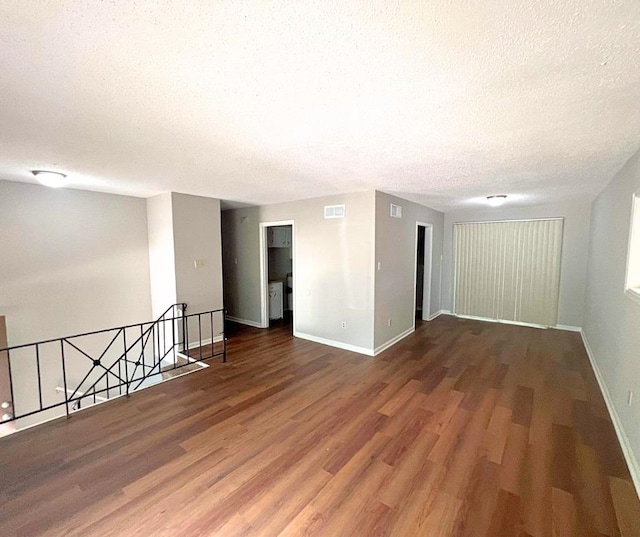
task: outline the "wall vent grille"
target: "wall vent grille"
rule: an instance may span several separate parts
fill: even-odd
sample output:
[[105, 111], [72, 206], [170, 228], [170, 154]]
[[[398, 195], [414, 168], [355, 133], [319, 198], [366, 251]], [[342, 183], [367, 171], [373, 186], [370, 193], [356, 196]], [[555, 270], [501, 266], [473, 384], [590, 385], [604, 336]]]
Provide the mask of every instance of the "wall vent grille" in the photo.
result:
[[394, 218], [402, 218], [402, 206], [393, 204], [390, 204], [390, 216]]
[[331, 206], [324, 206], [324, 218], [329, 219], [344, 218], [346, 213], [345, 205], [335, 205]]

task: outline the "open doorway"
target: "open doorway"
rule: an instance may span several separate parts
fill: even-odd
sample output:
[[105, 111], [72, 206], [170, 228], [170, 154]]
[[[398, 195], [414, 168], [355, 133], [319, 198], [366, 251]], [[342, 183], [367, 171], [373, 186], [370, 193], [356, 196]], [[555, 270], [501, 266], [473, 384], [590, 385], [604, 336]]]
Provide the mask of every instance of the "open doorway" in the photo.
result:
[[295, 260], [294, 243], [294, 221], [281, 221], [279, 222], [265, 222], [260, 224], [261, 300], [262, 311], [261, 326], [265, 328], [270, 327], [287, 327], [293, 332], [295, 310], [294, 271]]
[[424, 223], [417, 222], [416, 227], [416, 240], [414, 306], [414, 316], [417, 321], [429, 321], [431, 313], [431, 295], [432, 263], [432, 251], [433, 229], [432, 225]]

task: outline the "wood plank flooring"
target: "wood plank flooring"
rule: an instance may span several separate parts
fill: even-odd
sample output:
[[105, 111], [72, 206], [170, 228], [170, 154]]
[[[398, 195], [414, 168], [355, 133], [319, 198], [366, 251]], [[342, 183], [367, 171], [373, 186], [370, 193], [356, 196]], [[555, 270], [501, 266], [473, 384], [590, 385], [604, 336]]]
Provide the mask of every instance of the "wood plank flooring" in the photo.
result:
[[630, 537], [640, 535], [640, 506], [601, 395], [578, 334], [478, 322], [443, 316], [429, 323], [420, 323], [416, 332], [374, 359], [290, 337], [287, 329], [240, 329], [230, 337], [228, 361], [112, 402], [0, 440], [0, 535], [131, 536], [363, 536]]

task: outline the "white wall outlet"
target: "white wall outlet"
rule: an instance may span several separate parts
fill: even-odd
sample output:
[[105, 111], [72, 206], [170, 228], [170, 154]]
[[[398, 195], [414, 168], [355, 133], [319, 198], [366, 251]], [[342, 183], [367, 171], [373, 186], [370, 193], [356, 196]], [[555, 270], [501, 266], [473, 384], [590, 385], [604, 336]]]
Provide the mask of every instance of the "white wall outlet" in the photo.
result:
[[390, 327], [392, 323], [391, 319], [388, 319], [387, 324], [389, 327]]
[[633, 390], [629, 390], [628, 393], [628, 406], [630, 407], [632, 406], [633, 398]]
[[346, 321], [342, 321], [341, 324], [341, 328], [344, 329], [346, 328]]
[[238, 259], [236, 258], [234, 258], [234, 264], [237, 265], [238, 263]]
[[204, 267], [204, 263], [205, 264], [203, 259], [197, 259], [195, 260], [194, 261], [194, 268], [196, 268], [196, 269]]
[[380, 271], [381, 269], [381, 262], [377, 262], [377, 270]]

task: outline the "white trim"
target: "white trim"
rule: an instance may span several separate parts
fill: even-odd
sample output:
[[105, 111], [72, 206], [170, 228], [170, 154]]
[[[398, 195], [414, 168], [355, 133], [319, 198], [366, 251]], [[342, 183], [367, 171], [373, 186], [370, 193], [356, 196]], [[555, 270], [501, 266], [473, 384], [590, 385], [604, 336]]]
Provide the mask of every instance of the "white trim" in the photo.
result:
[[634, 239], [640, 241], [640, 236], [636, 239], [634, 231], [637, 233], [640, 229], [640, 213], [636, 214], [640, 209], [640, 189], [632, 194], [631, 214], [630, 219], [625, 272], [625, 293], [631, 298], [640, 302], [640, 296], [637, 289], [638, 281], [631, 281], [632, 277], [631, 273], [634, 262], [634, 254], [638, 255], [635, 249], [640, 247], [634, 245]]
[[373, 350], [368, 348], [353, 345], [308, 334], [295, 331], [293, 333], [294, 337], [298, 337], [313, 342], [338, 348], [345, 350], [362, 354], [369, 356], [373, 356], [374, 354]]
[[531, 323], [515, 321], [500, 319], [496, 319], [484, 317], [467, 315], [453, 313], [451, 314], [459, 318], [488, 322], [520, 326], [537, 328], [542, 329], [546, 329], [550, 327], [548, 326]]
[[257, 328], [264, 328], [261, 324], [260, 322], [253, 321], [232, 316], [227, 316], [226, 319], [230, 321], [249, 326]]
[[[177, 356], [193, 364], [197, 364], [202, 368], [206, 368], [211, 366], [208, 363], [201, 361], [191, 357], [180, 352], [177, 352]], [[161, 373], [163, 372], [165, 371], [161, 371]]]
[[632, 300], [638, 303], [640, 303], [640, 291], [636, 288], [627, 288], [625, 291], [626, 296]]
[[554, 329], [575, 332], [580, 332], [582, 331], [582, 327], [569, 325], [557, 324], [553, 327]]
[[580, 333], [589, 359], [612, 421], [615, 431], [632, 478], [638, 496], [640, 496], [640, 465], [635, 457], [631, 444], [625, 432], [621, 421], [598, 365], [583, 329]]
[[297, 299], [297, 285], [295, 281], [297, 277], [295, 237], [295, 220], [285, 220], [281, 221], [259, 222], [260, 260], [260, 280], [261, 312], [261, 320], [259, 328], [269, 328], [268, 305], [268, 263], [267, 228], [277, 226], [291, 226], [292, 230], [292, 242], [291, 246], [292, 264], [292, 269], [294, 277], [294, 283], [292, 291], [292, 298], [294, 303], [293, 314], [293, 326], [294, 332], [296, 327], [296, 311], [298, 310]]
[[400, 334], [391, 339], [379, 346], [374, 349], [373, 355], [375, 356], [379, 354], [414, 332], [415, 332], [415, 326], [409, 328]]
[[[187, 347], [189, 350], [194, 348], [198, 348], [202, 346], [207, 345], [212, 343], [212, 338], [207, 338], [205, 339], [192, 341]], [[218, 335], [213, 338], [213, 342], [216, 343], [223, 341], [223, 337], [222, 335]]]
[[431, 321], [443, 314], [447, 314], [449, 313], [444, 310], [440, 310], [432, 314], [428, 319], [428, 321]]

